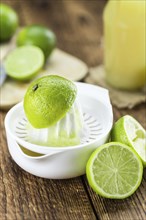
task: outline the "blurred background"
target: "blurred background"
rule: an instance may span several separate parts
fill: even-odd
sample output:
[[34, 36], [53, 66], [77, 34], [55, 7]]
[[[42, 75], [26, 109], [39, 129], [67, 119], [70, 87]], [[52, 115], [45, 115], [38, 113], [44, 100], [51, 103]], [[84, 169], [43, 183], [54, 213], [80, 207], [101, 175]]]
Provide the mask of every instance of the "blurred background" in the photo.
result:
[[[107, 0], [33, 0], [28, 0], [24, 1], [20, 0], [1, 0], [1, 3], [4, 3], [12, 7], [18, 15], [19, 19], [19, 27], [26, 26], [33, 24], [43, 25], [52, 30], [55, 34], [57, 38], [57, 47], [66, 52], [73, 55], [86, 63], [90, 69], [87, 75], [82, 79], [84, 82], [96, 84], [105, 87], [109, 90], [112, 104], [118, 108], [114, 108], [115, 112], [115, 118], [117, 118], [121, 115], [130, 114], [139, 119], [145, 127], [146, 121], [142, 120], [145, 114], [144, 104], [139, 105], [141, 103], [145, 102], [145, 92], [126, 92], [115, 90], [107, 85], [103, 79], [102, 81], [102, 75], [104, 73], [104, 69], [97, 69], [104, 63], [103, 28], [104, 30], [103, 14]], [[126, 65], [129, 65], [129, 61], [133, 66], [131, 56], [135, 47], [135, 55], [141, 40], [134, 41], [132, 33], [132, 41], [137, 47], [130, 45], [131, 51], [128, 49], [129, 43], [125, 44], [127, 45], [126, 55], [129, 53], [128, 61], [125, 57], [127, 63]], [[127, 1], [129, 4], [129, 9], [131, 13], [138, 15], [140, 11], [135, 4], [131, 4], [131, 1]], [[130, 20], [130, 18], [135, 18], [128, 15], [127, 6], [122, 8], [124, 17], [124, 9], [125, 11], [125, 22], [131, 22], [135, 24], [134, 20]], [[120, 46], [118, 43], [118, 37], [115, 37], [111, 42], [114, 47], [116, 40], [117, 46], [119, 52], [118, 56], [125, 56], [125, 49], [121, 54], [120, 50]], [[123, 31], [121, 39], [123, 41], [125, 35]], [[137, 105], [136, 109], [128, 110], [127, 108], [132, 108]], [[143, 5], [139, 4], [140, 9], [143, 11]], [[126, 79], [127, 76], [123, 75], [122, 79]], [[137, 108], [142, 112], [138, 114]], [[102, 73], [100, 78], [98, 78], [99, 73]], [[137, 0], [131, 0], [136, 4]], [[111, 31], [113, 25], [110, 23]], [[93, 70], [89, 67], [96, 67]], [[145, 1], [137, 1], [140, 3]], [[144, 21], [143, 21], [141, 25], [144, 25]], [[139, 27], [143, 30], [143, 26]], [[135, 32], [135, 28], [131, 33]], [[141, 62], [138, 54], [139, 59], [138, 62]], [[120, 65], [123, 67], [122, 61]], [[123, 0], [123, 5], [126, 3]], [[136, 19], [142, 16], [137, 16]], [[116, 19], [114, 24], [116, 26]], [[144, 49], [142, 47], [142, 54]], [[140, 76], [136, 73], [138, 78]], [[141, 37], [139, 33], [139, 39]], [[107, 47], [109, 52], [110, 52], [109, 48]], [[137, 60], [137, 57], [133, 58]], [[126, 80], [130, 82], [132, 80]], [[122, 110], [119, 108], [125, 108]], [[110, 35], [108, 36], [110, 40]], [[108, 11], [107, 16], [108, 17]]]
[[28, 25], [33, 24], [41, 24], [46, 26], [52, 29], [55, 33], [57, 37], [57, 46], [61, 49], [74, 55], [81, 59], [85, 62], [90, 66], [94, 66], [99, 64], [103, 62], [103, 50], [102, 46], [103, 26], [103, 21], [102, 16], [104, 7], [107, 1], [105, 0], [94, 0], [90, 1], [84, 0], [27, 0], [24, 1], [20, 0], [1, 0], [1, 2], [9, 5], [14, 8], [14, 9], [18, 14], [20, 22], [20, 26]]
[[[81, 79], [84, 82], [98, 85], [109, 89], [111, 101], [114, 107], [116, 107], [115, 112], [116, 118], [127, 113], [131, 114], [140, 120], [145, 125], [146, 121], [143, 121], [145, 96], [145, 90], [141, 89], [146, 79], [145, 74], [145, 33], [145, 17], [146, 15], [144, 9], [145, 0], [112, 1], [102, 0], [24, 0], [1, 0], [1, 2], [12, 7], [18, 15], [19, 21], [19, 27], [26, 27], [33, 24], [42, 25], [50, 29], [55, 33], [57, 40], [57, 47], [62, 50], [80, 59], [89, 66], [89, 70], [87, 74], [87, 70]], [[122, 84], [123, 89], [132, 89], [132, 83], [136, 85], [139, 80], [142, 85], [140, 90], [136, 91], [132, 90], [129, 92], [121, 90], [121, 86], [116, 84]], [[107, 83], [105, 79], [105, 73], [112, 73], [109, 77], [111, 82], [115, 79], [113, 86]], [[72, 70], [75, 80], [78, 78], [79, 72]], [[136, 109], [129, 110], [140, 103], [141, 105], [137, 107], [141, 111], [141, 115]], [[103, 14], [106, 14], [106, 18], [103, 22]], [[64, 60], [63, 66], [68, 66]], [[109, 2], [108, 6], [104, 11], [107, 2]], [[133, 88], [137, 90], [137, 87], [134, 85]], [[125, 108], [125, 110], [121, 110], [121, 108]], [[128, 82], [127, 86], [124, 85]]]

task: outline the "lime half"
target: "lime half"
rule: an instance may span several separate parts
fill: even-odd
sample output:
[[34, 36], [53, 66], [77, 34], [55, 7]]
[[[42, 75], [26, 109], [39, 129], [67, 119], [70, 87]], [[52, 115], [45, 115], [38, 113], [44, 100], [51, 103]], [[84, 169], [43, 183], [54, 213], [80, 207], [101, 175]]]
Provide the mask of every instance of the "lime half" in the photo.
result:
[[62, 118], [63, 118], [68, 111], [69, 111], [72, 106], [74, 102], [76, 97], [77, 91], [76, 85], [71, 81], [62, 77], [55, 75], [47, 75], [49, 76], [42, 77], [32, 82], [28, 88], [24, 98], [24, 108], [26, 116], [31, 125], [36, 128], [45, 128], [50, 126], [56, 123]]
[[96, 193], [104, 197], [114, 199], [121, 199], [126, 198], [133, 194], [139, 186], [142, 180], [143, 168], [142, 163], [140, 159], [137, 155], [135, 151], [127, 146], [117, 142], [113, 142], [100, 146], [91, 156], [87, 164], [86, 171], [88, 181], [90, 185]]
[[128, 115], [124, 116], [117, 121], [114, 126], [111, 133], [111, 137], [112, 141], [117, 141], [127, 145], [134, 148], [134, 149], [138, 154], [140, 157], [142, 161], [144, 166], [146, 166], [146, 132], [142, 126], [132, 117]]
[[35, 75], [37, 74], [39, 70], [43, 67], [44, 61], [44, 57], [43, 53], [41, 49], [35, 46], [24, 46], [17, 48], [10, 52], [5, 61], [5, 63], [4, 63], [7, 74], [11, 77], [18, 80], [26, 80], [30, 79]]

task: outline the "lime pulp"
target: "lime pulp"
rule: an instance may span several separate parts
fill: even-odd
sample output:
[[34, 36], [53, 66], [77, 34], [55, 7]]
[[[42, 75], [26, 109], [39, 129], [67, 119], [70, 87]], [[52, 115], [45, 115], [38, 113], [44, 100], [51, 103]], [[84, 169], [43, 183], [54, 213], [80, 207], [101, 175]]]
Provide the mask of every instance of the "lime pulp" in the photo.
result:
[[44, 57], [43, 53], [40, 48], [39, 48], [35, 46], [23, 46], [18, 48], [17, 48], [10, 52], [5, 61], [4, 64], [7, 74], [11, 77], [18, 80], [26, 80], [30, 79], [37, 74], [42, 67], [43, 67], [44, 61]]
[[138, 154], [142, 161], [144, 166], [146, 166], [146, 132], [144, 129], [137, 120], [135, 120], [132, 116], [126, 115], [125, 115], [117, 121], [113, 127], [111, 134], [111, 137], [112, 141], [117, 141], [127, 145], [133, 148]]
[[100, 146], [91, 156], [87, 164], [86, 171], [88, 181], [90, 185], [96, 193], [104, 197], [114, 199], [121, 199], [126, 198], [133, 194], [139, 186], [142, 180], [143, 168], [142, 163], [135, 151], [127, 146], [117, 142], [113, 142]]

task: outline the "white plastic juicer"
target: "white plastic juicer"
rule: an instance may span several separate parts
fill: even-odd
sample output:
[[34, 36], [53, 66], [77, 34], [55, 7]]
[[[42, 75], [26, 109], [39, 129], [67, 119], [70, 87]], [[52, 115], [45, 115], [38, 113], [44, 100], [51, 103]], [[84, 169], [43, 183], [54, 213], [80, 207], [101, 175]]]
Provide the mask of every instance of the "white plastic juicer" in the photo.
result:
[[17, 164], [22, 168], [28, 172], [34, 175], [41, 177], [53, 179], [62, 179], [76, 177], [85, 174], [86, 164], [92, 152], [99, 146], [103, 144], [108, 140], [110, 132], [113, 122], [113, 115], [112, 108], [109, 97], [108, 90], [104, 89], [100, 87], [87, 84], [83, 83], [75, 83], [77, 87], [78, 92], [77, 99], [81, 106], [83, 114], [83, 126], [82, 131], [80, 135], [80, 145], [62, 147], [56, 146], [57, 147], [48, 146], [44, 146], [37, 143], [38, 137], [42, 138], [44, 134], [42, 130], [35, 134], [35, 130], [27, 129], [29, 127], [25, 125], [28, 123], [23, 108], [23, 103], [20, 103], [13, 107], [7, 114], [5, 119], [5, 123], [6, 133], [9, 151], [12, 157]]

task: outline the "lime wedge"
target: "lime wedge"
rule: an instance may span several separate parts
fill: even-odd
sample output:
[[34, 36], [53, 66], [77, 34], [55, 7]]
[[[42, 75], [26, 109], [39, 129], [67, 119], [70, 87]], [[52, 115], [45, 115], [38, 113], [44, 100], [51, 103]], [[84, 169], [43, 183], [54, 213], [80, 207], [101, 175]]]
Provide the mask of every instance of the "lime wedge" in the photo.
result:
[[126, 198], [133, 194], [139, 186], [142, 180], [143, 168], [141, 160], [133, 149], [127, 146], [117, 142], [113, 142], [100, 146], [91, 156], [87, 164], [86, 171], [88, 181], [90, 185], [96, 193], [106, 198], [117, 199], [121, 199]]
[[113, 141], [117, 141], [127, 145], [134, 148], [134, 149], [138, 154], [140, 157], [142, 161], [144, 166], [146, 166], [146, 132], [142, 126], [132, 117], [128, 115], [124, 116], [117, 121], [113, 127], [111, 134], [111, 140]]
[[4, 64], [7, 74], [11, 77], [18, 80], [27, 80], [31, 78], [38, 73], [38, 72], [42, 67], [44, 63], [44, 55], [41, 49], [35, 46], [23, 46], [18, 48], [17, 48], [10, 52], [6, 59]]
[[71, 108], [75, 100], [77, 93], [77, 89], [75, 84], [71, 81], [62, 77], [55, 75], [47, 75], [49, 76], [42, 77], [32, 82], [28, 88], [24, 98], [24, 110], [27, 118], [31, 125], [36, 128], [45, 128], [55, 124], [56, 123], [66, 115], [66, 114]]

